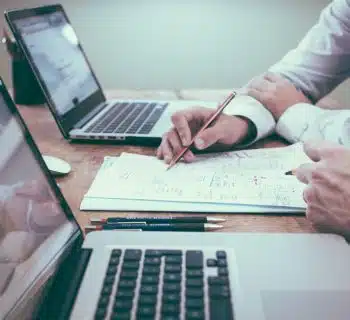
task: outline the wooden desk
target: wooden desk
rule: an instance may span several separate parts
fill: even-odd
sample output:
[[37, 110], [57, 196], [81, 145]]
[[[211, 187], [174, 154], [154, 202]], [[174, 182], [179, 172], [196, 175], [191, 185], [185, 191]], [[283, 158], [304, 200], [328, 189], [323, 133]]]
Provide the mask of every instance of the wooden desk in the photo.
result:
[[[20, 111], [42, 153], [57, 156], [69, 162], [72, 167], [72, 171], [68, 176], [57, 179], [64, 195], [81, 225], [87, 225], [89, 217], [121, 216], [129, 215], [134, 216], [153, 216], [161, 213], [115, 212], [84, 212], [79, 210], [80, 202], [90, 186], [105, 156], [111, 156], [118, 155], [122, 152], [129, 152], [150, 155], [155, 154], [155, 148], [128, 146], [81, 144], [72, 144], [66, 141], [62, 136], [49, 110], [42, 106], [31, 107], [25, 106], [20, 106]], [[258, 214], [221, 214], [217, 216], [227, 218], [223, 232], [231, 231], [250, 232], [316, 232], [306, 218], [302, 216], [270, 216]], [[108, 98], [162, 99], [205, 99], [217, 101], [227, 94], [228, 90], [185, 90], [163, 91], [141, 90], [117, 90], [107, 92]], [[279, 146], [283, 143], [274, 137], [259, 144], [269, 146]], [[172, 213], [163, 213], [167, 216]]]

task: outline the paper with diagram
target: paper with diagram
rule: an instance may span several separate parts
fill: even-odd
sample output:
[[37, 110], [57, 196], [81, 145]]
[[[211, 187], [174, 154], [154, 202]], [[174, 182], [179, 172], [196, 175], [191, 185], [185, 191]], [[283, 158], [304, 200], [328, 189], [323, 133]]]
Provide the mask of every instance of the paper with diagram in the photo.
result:
[[304, 153], [300, 144], [296, 144], [288, 147], [278, 148], [245, 150], [199, 156], [196, 162], [189, 164], [179, 163], [169, 171], [165, 170], [168, 165], [152, 156], [148, 156], [124, 153], [119, 157], [106, 157], [91, 187], [83, 200], [92, 199], [121, 199], [126, 200], [183, 203], [181, 202], [215, 205], [254, 205], [285, 208], [306, 208], [302, 196], [304, 185], [292, 176], [285, 176], [284, 172], [310, 161]]

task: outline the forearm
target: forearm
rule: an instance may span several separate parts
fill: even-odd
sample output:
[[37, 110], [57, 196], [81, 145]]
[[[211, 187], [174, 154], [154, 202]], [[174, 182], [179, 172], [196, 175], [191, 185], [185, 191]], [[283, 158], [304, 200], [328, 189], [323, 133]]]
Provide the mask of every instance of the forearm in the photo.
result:
[[334, 89], [340, 83], [350, 75], [350, 0], [335, 0], [322, 11], [319, 21], [307, 34], [297, 47], [291, 51], [280, 61], [271, 67], [269, 71], [279, 74], [288, 79], [314, 103]]

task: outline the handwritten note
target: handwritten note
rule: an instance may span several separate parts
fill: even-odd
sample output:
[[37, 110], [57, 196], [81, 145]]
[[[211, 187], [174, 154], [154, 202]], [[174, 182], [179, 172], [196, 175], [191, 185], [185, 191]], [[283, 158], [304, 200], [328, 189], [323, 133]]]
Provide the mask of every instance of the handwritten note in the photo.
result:
[[86, 196], [90, 197], [185, 202], [259, 205], [304, 208], [305, 204], [302, 198], [303, 185], [294, 176], [285, 176], [284, 172], [296, 167], [302, 163], [310, 161], [302, 150], [301, 145], [297, 144], [288, 147], [231, 152], [201, 156], [194, 163], [188, 164], [180, 163], [167, 172], [166, 165], [155, 157], [124, 153], [118, 158], [107, 156]]

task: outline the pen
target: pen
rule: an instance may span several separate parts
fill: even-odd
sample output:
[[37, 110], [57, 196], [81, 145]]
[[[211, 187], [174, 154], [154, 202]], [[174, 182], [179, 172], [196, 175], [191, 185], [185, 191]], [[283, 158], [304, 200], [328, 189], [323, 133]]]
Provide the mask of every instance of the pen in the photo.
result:
[[198, 135], [209, 126], [210, 126], [215, 119], [221, 114], [224, 109], [233, 99], [236, 95], [236, 92], [232, 92], [223, 102], [217, 109], [213, 114], [205, 123], [202, 127], [193, 137], [188, 146], [184, 147], [179, 153], [179, 154], [174, 157], [171, 161], [167, 169], [168, 170], [178, 162], [190, 147], [193, 143]]
[[208, 231], [212, 231], [217, 230], [222, 228], [221, 225], [206, 223], [187, 224], [183, 223], [173, 224], [167, 223], [169, 224], [150, 224], [148, 225], [140, 223], [141, 224], [133, 223], [121, 223], [117, 224], [108, 224], [89, 226], [85, 226], [85, 231], [104, 230], [127, 230], [134, 229], [132, 230], [151, 231]]
[[286, 172], [285, 171], [285, 175], [295, 175], [295, 170], [291, 170]]
[[97, 218], [90, 218], [90, 222], [93, 224], [103, 224], [108, 223], [106, 224], [125, 223], [145, 223], [150, 224], [157, 223], [155, 224], [164, 223], [217, 223], [226, 221], [225, 219], [213, 217], [190, 217], [185, 217], [119, 217]]

